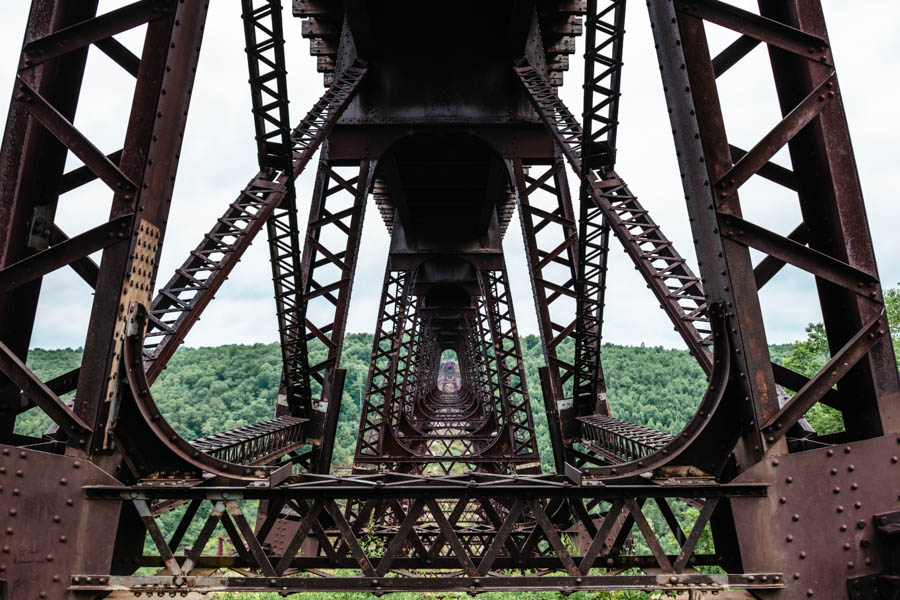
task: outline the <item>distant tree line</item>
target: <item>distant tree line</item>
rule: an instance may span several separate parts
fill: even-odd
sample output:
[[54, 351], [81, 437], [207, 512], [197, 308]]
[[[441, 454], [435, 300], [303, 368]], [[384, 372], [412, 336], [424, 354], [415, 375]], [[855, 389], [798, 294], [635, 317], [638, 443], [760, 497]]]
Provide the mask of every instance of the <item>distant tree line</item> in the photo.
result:
[[[153, 387], [154, 398], [165, 416], [181, 435], [188, 439], [272, 418], [281, 373], [281, 354], [277, 344], [252, 344], [178, 349]], [[678, 433], [693, 414], [707, 386], [703, 372], [687, 351], [644, 346], [626, 346], [605, 344], [601, 352], [613, 417], [671, 433]], [[347, 372], [336, 439], [333, 464], [346, 466], [352, 463], [373, 338], [369, 333], [354, 333], [345, 337], [341, 365]], [[774, 360], [808, 376], [814, 374], [830, 357], [822, 323], [811, 323], [807, 328], [807, 339], [795, 343], [770, 346], [770, 351]], [[538, 370], [544, 363], [540, 340], [536, 335], [529, 335], [520, 339], [542, 462], [548, 470], [552, 458]], [[81, 359], [81, 349], [37, 349], [30, 350], [27, 364], [45, 380], [77, 367]], [[839, 412], [817, 404], [806, 416], [819, 433], [839, 431], [843, 426]], [[36, 408], [19, 416], [16, 429], [21, 434], [39, 436], [49, 425], [49, 419]], [[890, 327], [896, 350], [900, 351], [900, 289], [889, 289], [885, 294]], [[574, 353], [573, 343], [559, 346], [560, 357], [571, 360]], [[310, 360], [314, 363], [326, 357], [324, 345], [312, 349]]]

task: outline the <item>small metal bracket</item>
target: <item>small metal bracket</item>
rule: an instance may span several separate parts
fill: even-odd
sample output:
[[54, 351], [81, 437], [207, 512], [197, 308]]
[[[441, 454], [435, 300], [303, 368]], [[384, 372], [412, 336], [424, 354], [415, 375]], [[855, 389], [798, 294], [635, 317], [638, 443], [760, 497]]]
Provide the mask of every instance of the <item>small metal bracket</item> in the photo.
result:
[[892, 576], [880, 574], [875, 574], [849, 578], [847, 580], [847, 588], [849, 600], [896, 600], [900, 594], [900, 579], [896, 576]]
[[873, 515], [873, 520], [879, 536], [883, 536], [883, 543], [884, 553], [882, 565], [882, 572], [855, 577], [847, 578], [847, 585], [848, 594], [851, 600], [897, 600], [900, 596], [900, 510]]
[[47, 249], [51, 246], [54, 222], [53, 217], [53, 208], [49, 205], [38, 205], [34, 207], [31, 221], [31, 225], [27, 242], [27, 247], [37, 251], [42, 251]]

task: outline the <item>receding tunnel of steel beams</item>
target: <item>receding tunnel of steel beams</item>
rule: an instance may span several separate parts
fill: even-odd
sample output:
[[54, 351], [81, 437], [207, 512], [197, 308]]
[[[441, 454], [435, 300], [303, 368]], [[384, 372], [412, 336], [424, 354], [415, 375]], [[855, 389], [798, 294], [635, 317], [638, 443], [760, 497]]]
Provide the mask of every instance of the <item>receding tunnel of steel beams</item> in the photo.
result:
[[520, 361], [502, 252], [500, 214], [511, 198], [509, 169], [495, 149], [481, 138], [456, 130], [428, 129], [398, 140], [380, 157], [375, 175], [380, 192], [376, 201], [392, 236], [383, 300], [376, 329], [374, 361], [365, 396], [354, 467], [359, 471], [412, 468], [430, 473], [473, 469], [491, 459], [490, 469], [509, 470], [515, 464], [540, 466], [535, 437]]
[[440, 361], [441, 365], [436, 382], [439, 392], [446, 394], [455, 394], [460, 390], [461, 380], [457, 352], [451, 349], [447, 349], [442, 352]]

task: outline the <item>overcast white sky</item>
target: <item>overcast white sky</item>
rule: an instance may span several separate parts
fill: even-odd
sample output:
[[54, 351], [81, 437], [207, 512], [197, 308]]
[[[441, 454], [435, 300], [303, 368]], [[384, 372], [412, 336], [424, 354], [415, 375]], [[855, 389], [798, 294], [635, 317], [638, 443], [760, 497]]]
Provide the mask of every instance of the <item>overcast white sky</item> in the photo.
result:
[[[255, 172], [255, 152], [238, 0], [215, 0], [211, 6], [158, 281], [161, 286]], [[823, 0], [883, 281], [889, 287], [900, 281], [900, 246], [895, 238], [900, 216], [896, 190], [900, 175], [897, 150], [900, 125], [895, 109], [900, 90], [898, 73], [900, 5], [896, 0]], [[681, 253], [693, 260], [693, 250], [646, 10], [643, 1], [629, 5], [618, 168]], [[266, 245], [258, 239], [185, 341], [190, 346], [276, 341], [277, 335]], [[604, 339], [617, 343], [681, 347], [680, 340], [624, 254], [612, 249]], [[104, 152], [121, 148], [134, 80], [92, 48], [76, 123]], [[721, 83], [730, 141], [748, 148], [778, 121], [777, 106], [762, 47], [756, 49], [750, 60], [723, 76]], [[32, 345], [39, 347], [77, 347], [83, 345], [92, 292], [71, 270], [61, 270], [46, 278]], [[769, 342], [786, 342], [802, 337], [806, 323], [820, 319], [811, 277], [787, 268], [761, 292]], [[381, 219], [370, 202], [348, 328], [349, 332], [373, 330], [388, 241]], [[290, 16], [290, 2], [285, 2], [292, 121], [297, 122], [324, 90], [300, 32], [300, 21]], [[766, 182], [751, 182], [741, 192], [746, 216], [776, 231], [787, 233], [800, 221], [796, 201]], [[29, 3], [25, 0], [3, 0], [0, 7], [0, 113], [4, 114], [11, 91]], [[72, 236], [106, 219], [110, 198], [107, 188], [97, 182], [63, 198], [57, 215], [60, 226]], [[505, 238], [520, 333], [537, 333], [517, 217]], [[581, 70], [577, 64], [567, 76], [562, 95], [574, 113], [580, 113]], [[303, 224], [315, 168], [309, 168], [298, 185]], [[141, 28], [118, 38], [137, 52], [144, 34]], [[710, 30], [713, 49], [724, 47], [734, 34]], [[101, 0], [102, 13], [125, 2]]]

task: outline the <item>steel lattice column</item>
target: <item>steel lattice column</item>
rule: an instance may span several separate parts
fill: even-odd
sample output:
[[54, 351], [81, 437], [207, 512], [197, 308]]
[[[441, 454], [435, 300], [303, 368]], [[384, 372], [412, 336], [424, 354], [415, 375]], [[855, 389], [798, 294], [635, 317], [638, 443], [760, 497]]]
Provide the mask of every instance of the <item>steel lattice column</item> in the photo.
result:
[[[367, 70], [364, 64], [357, 62], [345, 69], [291, 133], [292, 167], [288, 172], [281, 172], [267, 167], [256, 174], [205, 235], [153, 300], [145, 345], [145, 360], [148, 379], [152, 382], [159, 374], [263, 226], [293, 190], [293, 182], [306, 168], [355, 94]], [[290, 307], [297, 307], [301, 299], [291, 297], [290, 277], [282, 277], [286, 263], [294, 263], [293, 246], [290, 255], [273, 266], [277, 268], [276, 283], [282, 284], [283, 297], [279, 299], [280, 309], [284, 311], [286, 331], [281, 333], [288, 341], [290, 370], [298, 370], [299, 350], [293, 350], [302, 334], [301, 323], [291, 316]], [[292, 225], [279, 218], [279, 238], [284, 232], [293, 237]]]
[[366, 459], [383, 458], [387, 448], [385, 442], [391, 434], [389, 430], [392, 422], [392, 407], [394, 402], [400, 350], [409, 303], [410, 273], [403, 271], [391, 271], [389, 266], [386, 268], [378, 320], [376, 327], [361, 417], [354, 463], [356, 469], [365, 469]]
[[[706, 169], [683, 166], [688, 206], [696, 231], [705, 233], [698, 249], [709, 297], [733, 303], [732, 320], [742, 340], [744, 362], [756, 420], [772, 430], [751, 439], [754, 446], [774, 444], [816, 399], [824, 399], [845, 410], [847, 430], [855, 437], [897, 430], [900, 392], [892, 349], [887, 336], [865, 337], [870, 331], [885, 330], [877, 323], [884, 309], [855, 166], [844, 151], [849, 145], [846, 123], [818, 2], [793, 2], [772, 13], [775, 19], [755, 18], [736, 9], [692, 4], [652, 7], [651, 18], [675, 20], [675, 27], [656, 28], [661, 47], [674, 44], [674, 35], [685, 42], [683, 58], [677, 52], [659, 53], [664, 79], [670, 87], [688, 82], [688, 92], [671, 97], [673, 128], [683, 158], [700, 154]], [[777, 403], [757, 289], [786, 263], [816, 275], [831, 351], [845, 363], [841, 370], [829, 371], [830, 382], [812, 396], [805, 394], [782, 407]], [[704, 19], [719, 22], [771, 47], [776, 85], [785, 118], [747, 152], [729, 145], [717, 97], [716, 77], [740, 60], [751, 49], [744, 40], [715, 59], [709, 54], [703, 30]], [[754, 174], [788, 183], [798, 194], [809, 246], [742, 219], [737, 190]], [[784, 145], [790, 150], [795, 169], [788, 180], [768, 159]], [[827, 399], [829, 389], [839, 379], [838, 391], [853, 389], [853, 409], [844, 408], [837, 398]], [[750, 246], [769, 255], [756, 272], [750, 261]], [[805, 386], [804, 379], [788, 382], [783, 371], [776, 369], [780, 383], [795, 389]], [[672, 64], [677, 60], [685, 61], [686, 71]], [[810, 56], [810, 44], [821, 50]], [[780, 38], [789, 31], [793, 42]], [[831, 213], [828, 225], [819, 220]], [[872, 342], [851, 344], [861, 338]]]
[[[521, 161], [515, 161], [513, 167], [518, 205], [539, 327], [547, 368], [544, 372], [549, 379], [546, 391], [550, 392], [550, 397], [544, 398], [549, 418], [559, 420], [558, 424], [550, 428], [552, 439], [557, 471], [562, 472], [564, 463], [563, 446], [571, 444], [573, 439], [578, 437], [578, 428], [572, 408], [572, 395], [565, 392], [571, 388], [577, 366], [561, 357], [558, 348], [567, 342], [574, 342], [577, 326], [577, 251], [579, 246], [575, 220], [563, 160], [559, 158], [548, 167], [534, 165], [527, 174]], [[530, 173], [539, 169], [537, 174]]]
[[509, 288], [505, 264], [502, 271], [487, 271], [480, 274], [482, 292], [484, 295], [497, 367], [499, 387], [503, 405], [502, 409], [510, 438], [510, 447], [509, 456], [517, 459], [530, 458], [536, 461], [516, 466], [521, 470], [535, 469], [540, 470], [540, 465], [521, 350]]
[[[36, 251], [49, 247], [51, 240], [40, 234], [33, 236], [32, 232], [40, 232], [41, 228], [31, 225], [32, 219], [42, 222], [49, 232], [53, 223], [67, 149], [47, 128], [28, 126], [33, 120], [26, 102], [12, 101], [0, 152], [3, 167], [0, 171], [0, 224], [0, 267], [6, 267], [30, 256]], [[74, 118], [82, 81], [87, 47], [46, 60], [22, 70], [19, 77], [57, 108], [58, 113], [71, 122]], [[5, 318], [0, 321], [0, 339], [16, 357], [24, 359], [28, 350], [41, 284], [41, 277], [0, 296], [0, 315], [16, 314], [16, 318]], [[98, 2], [73, 3], [57, 0], [33, 4], [26, 28], [24, 46], [62, 29], [95, 16]], [[0, 374], [0, 441], [9, 441], [20, 407], [20, 391], [17, 386], [12, 386], [5, 375]], [[90, 286], [96, 286], [96, 272], [88, 276]], [[14, 91], [19, 96], [23, 90], [19, 89]], [[21, 67], [25, 67], [23, 56]]]
[[[307, 415], [311, 418], [310, 439], [317, 447], [325, 438], [332, 439], [343, 391], [336, 384], [343, 378], [337, 374], [344, 337], [348, 309], [357, 260], [371, 172], [369, 161], [364, 160], [355, 165], [337, 165], [327, 159], [327, 146], [322, 153], [311, 203], [301, 266], [301, 296], [295, 321], [304, 324], [295, 355], [289, 361], [299, 363], [300, 380], [293, 384], [298, 388], [292, 396], [306, 404]], [[310, 468], [317, 472], [328, 472], [331, 458], [330, 453], [320, 452]], [[311, 345], [316, 342], [324, 344], [327, 350], [325, 359], [315, 364], [309, 362]], [[312, 399], [312, 381], [321, 386], [320, 400]], [[287, 408], [279, 402], [279, 411]]]
[[[50, 194], [44, 208], [28, 216], [45, 231], [55, 234], [42, 247], [35, 237], [29, 243], [38, 243], [42, 250], [29, 258], [30, 276], [15, 275], [26, 263], [4, 263], [3, 277], [16, 279], [15, 286], [4, 280], [6, 292], [27, 283], [37, 293], [37, 278], [58, 267], [72, 263], [95, 288], [92, 313], [85, 345], [82, 370], [71, 373], [64, 382], [54, 382], [55, 394], [79, 386], [74, 411], [91, 429], [104, 431], [115, 419], [116, 383], [126, 307], [130, 301], [144, 303], [156, 276], [155, 250], [162, 241], [205, 17], [205, 6], [186, 6], [172, 1], [151, 5], [140, 1], [94, 18], [92, 6], [84, 6], [85, 13], [68, 12], [50, 3], [36, 3], [32, 12], [33, 25], [23, 50], [23, 70], [18, 78], [16, 99], [25, 109], [33, 126], [26, 140], [14, 125], [5, 138], [3, 154], [29, 158], [30, 146], [36, 148], [47, 139], [36, 131], [44, 129], [60, 142], [49, 150], [45, 183], [56, 188], [58, 194], [99, 178], [114, 191], [109, 223], [69, 239], [52, 223], [56, 195]], [[85, 52], [94, 43], [137, 79], [123, 149], [107, 158], [72, 123]], [[112, 36], [145, 23], [146, 27], [143, 55], [138, 59]], [[81, 159], [85, 167], [60, 178], [66, 148]], [[71, 79], [42, 83], [42, 72], [51, 73], [63, 63], [72, 68]], [[5, 187], [4, 201], [15, 207], [15, 197], [34, 183], [28, 181], [26, 186]], [[91, 437], [94, 451], [112, 446], [105, 434], [81, 437]], [[98, 268], [87, 256], [103, 248], [103, 260]], [[27, 172], [3, 169], [5, 174], [21, 177]], [[15, 345], [27, 340], [27, 335], [16, 335]], [[3, 322], [31, 321], [21, 317]]]
[[[602, 330], [605, 299], [610, 229], [601, 210], [592, 202], [589, 189], [583, 181], [579, 187], [579, 208], [577, 278], [578, 296], [575, 341], [575, 375], [573, 387], [574, 412], [580, 416], [597, 413], [610, 415], [601, 360]], [[588, 148], [588, 160], [582, 160], [582, 176], [593, 165], [611, 167], [615, 164], [624, 39], [625, 0], [588, 0], [585, 22], [585, 58], [583, 111], [581, 148]]]

